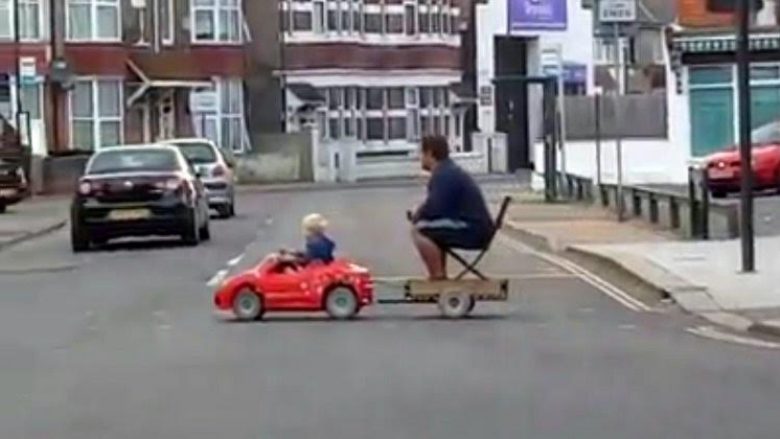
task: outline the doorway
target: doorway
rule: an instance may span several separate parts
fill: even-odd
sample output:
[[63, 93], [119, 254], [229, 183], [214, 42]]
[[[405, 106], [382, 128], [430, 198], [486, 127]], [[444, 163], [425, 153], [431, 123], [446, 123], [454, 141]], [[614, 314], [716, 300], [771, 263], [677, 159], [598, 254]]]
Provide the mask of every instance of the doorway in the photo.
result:
[[158, 113], [159, 117], [158, 140], [171, 139], [175, 137], [175, 103], [173, 91], [167, 91], [161, 95], [158, 101]]
[[[527, 83], [520, 81], [498, 81], [495, 86], [495, 98], [496, 130], [507, 134], [507, 163], [508, 171], [514, 172], [520, 169], [529, 169], [533, 167], [529, 137], [528, 104], [528, 90]], [[496, 78], [516, 76], [528, 76], [527, 62], [528, 40], [520, 37], [496, 36], [494, 47], [494, 74]]]

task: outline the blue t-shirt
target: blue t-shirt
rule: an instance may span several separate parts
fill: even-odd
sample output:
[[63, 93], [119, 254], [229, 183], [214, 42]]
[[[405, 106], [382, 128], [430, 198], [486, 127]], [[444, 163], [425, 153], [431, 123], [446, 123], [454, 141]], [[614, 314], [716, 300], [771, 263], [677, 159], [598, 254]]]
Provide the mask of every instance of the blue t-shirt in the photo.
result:
[[333, 261], [334, 257], [335, 243], [323, 234], [315, 234], [306, 237], [306, 249], [305, 256], [308, 261], [313, 261], [318, 260], [328, 264]]
[[453, 222], [462, 223], [468, 228], [477, 233], [490, 233], [493, 228], [493, 222], [480, 188], [468, 173], [461, 168], [450, 159], [442, 160], [435, 168], [428, 183], [428, 197], [417, 213], [418, 220], [429, 222], [440, 220], [448, 220]]

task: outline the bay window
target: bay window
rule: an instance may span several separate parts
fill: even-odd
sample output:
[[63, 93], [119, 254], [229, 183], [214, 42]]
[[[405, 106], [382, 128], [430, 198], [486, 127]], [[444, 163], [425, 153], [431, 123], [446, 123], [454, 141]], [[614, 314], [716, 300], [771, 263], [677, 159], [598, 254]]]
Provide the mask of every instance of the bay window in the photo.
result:
[[161, 42], [165, 45], [172, 45], [174, 42], [174, 16], [175, 12], [174, 7], [174, 0], [161, 0], [160, 6], [159, 23], [159, 31]]
[[66, 16], [67, 24], [67, 39], [73, 41], [119, 41], [121, 37], [121, 27], [120, 0], [67, 0]]
[[95, 150], [101, 147], [121, 144], [122, 138], [122, 81], [117, 79], [89, 79], [76, 81], [74, 88], [70, 95], [70, 120], [71, 142], [72, 148], [82, 150]]
[[192, 40], [197, 43], [238, 43], [242, 42], [242, 20], [240, 0], [191, 0], [192, 10]]
[[245, 138], [243, 92], [243, 82], [239, 79], [221, 79], [214, 88], [192, 92], [194, 93], [213, 93], [218, 103], [211, 110], [193, 113], [193, 121], [197, 135], [208, 138], [224, 149], [239, 152], [244, 151]]

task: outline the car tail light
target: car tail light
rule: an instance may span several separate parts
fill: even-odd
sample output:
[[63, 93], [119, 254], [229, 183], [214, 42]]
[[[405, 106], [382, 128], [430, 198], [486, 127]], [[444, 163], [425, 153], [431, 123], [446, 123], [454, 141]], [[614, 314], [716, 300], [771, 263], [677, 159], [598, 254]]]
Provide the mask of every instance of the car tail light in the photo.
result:
[[79, 194], [84, 195], [89, 195], [92, 191], [92, 185], [89, 181], [84, 181], [79, 184], [78, 190]]
[[212, 173], [212, 177], [221, 177], [225, 175], [226, 175], [226, 170], [222, 165], [218, 165], [213, 169]]

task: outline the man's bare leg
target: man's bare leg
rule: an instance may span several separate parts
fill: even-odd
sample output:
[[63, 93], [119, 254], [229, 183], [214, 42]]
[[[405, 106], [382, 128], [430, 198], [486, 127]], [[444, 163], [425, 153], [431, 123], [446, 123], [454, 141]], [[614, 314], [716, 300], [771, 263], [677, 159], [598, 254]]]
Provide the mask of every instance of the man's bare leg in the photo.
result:
[[446, 256], [442, 250], [432, 241], [416, 229], [412, 229], [412, 235], [413, 241], [427, 269], [430, 279], [437, 280], [446, 279], [446, 270], [444, 261]]

